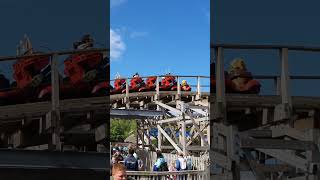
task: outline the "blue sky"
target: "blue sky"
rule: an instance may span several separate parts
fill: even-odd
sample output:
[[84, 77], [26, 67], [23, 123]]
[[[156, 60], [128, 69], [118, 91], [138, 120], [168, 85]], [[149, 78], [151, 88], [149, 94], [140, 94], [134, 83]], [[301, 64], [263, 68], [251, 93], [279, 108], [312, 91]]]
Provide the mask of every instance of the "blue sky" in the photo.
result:
[[[272, 0], [264, 1], [253, 1], [245, 0], [239, 1], [223, 0], [217, 0], [212, 3], [213, 7], [212, 15], [213, 15], [212, 21], [213, 28], [211, 32], [213, 35], [211, 41], [222, 43], [261, 44], [282, 44], [312, 46], [320, 46], [320, 26], [318, 22], [320, 15], [318, 8], [320, 5], [319, 1], [292, 1], [287, 0], [281, 1]], [[280, 62], [278, 52], [274, 51], [247, 51], [243, 50], [232, 51], [230, 50], [225, 52], [225, 67], [234, 57], [241, 56], [246, 58], [249, 69], [255, 74], [263, 75], [266, 74], [280, 74]], [[289, 71], [291, 75], [320, 75], [320, 53], [289, 52]], [[320, 86], [320, 80], [310, 80], [306, 81], [296, 80], [291, 82], [292, 89], [291, 94], [296, 95], [319, 96]], [[272, 82], [262, 81], [263, 88], [262, 92], [272, 94]]]
[[169, 71], [174, 74], [181, 75], [205, 75], [209, 76], [210, 70], [209, 63], [210, 65], [210, 9], [209, 0], [188, 1], [182, 0], [163, 0], [159, 1], [141, 0], [136, 1], [132, 0], [111, 0], [111, 74], [110, 78], [113, 79], [118, 71], [124, 77], [132, 77], [132, 74], [139, 72], [141, 76], [156, 75], [162, 75]]
[[[103, 1], [63, 0], [46, 1], [40, 0], [30, 0], [26, 1], [20, 0], [0, 0], [0, 12], [1, 32], [0, 37], [1, 41], [0, 46], [0, 56], [16, 55], [16, 47], [25, 33], [30, 36], [33, 46], [38, 50], [46, 52], [50, 50], [39, 46], [46, 46], [53, 50], [68, 50], [72, 49], [72, 43], [80, 38], [83, 34], [90, 33], [96, 40], [105, 46], [109, 45], [109, 32], [108, 13], [109, 9], [107, 6], [108, 2], [104, 0]], [[0, 65], [0, 71], [4, 72], [10, 80], [11, 78], [12, 62], [7, 63], [1, 62]], [[102, 45], [96, 46], [99, 47], [103, 47]]]

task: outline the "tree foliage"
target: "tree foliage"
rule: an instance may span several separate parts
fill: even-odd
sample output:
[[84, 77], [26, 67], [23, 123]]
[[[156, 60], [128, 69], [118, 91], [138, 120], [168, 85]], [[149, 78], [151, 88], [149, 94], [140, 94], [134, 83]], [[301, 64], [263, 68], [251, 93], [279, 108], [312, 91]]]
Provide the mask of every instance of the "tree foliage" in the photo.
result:
[[110, 141], [115, 142], [122, 142], [128, 137], [131, 135], [136, 133], [137, 127], [136, 121], [132, 120], [126, 120], [116, 119], [112, 119], [110, 125]]

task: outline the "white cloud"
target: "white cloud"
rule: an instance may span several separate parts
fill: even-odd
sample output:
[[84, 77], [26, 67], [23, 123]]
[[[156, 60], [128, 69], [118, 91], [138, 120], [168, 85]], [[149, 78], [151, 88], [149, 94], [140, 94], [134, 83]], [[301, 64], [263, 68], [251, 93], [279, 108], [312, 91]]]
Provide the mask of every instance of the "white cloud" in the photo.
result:
[[130, 34], [130, 38], [135, 38], [144, 37], [148, 35], [148, 32], [141, 32], [135, 31]]
[[117, 59], [121, 57], [126, 48], [126, 46], [122, 39], [121, 35], [119, 30], [116, 30], [110, 29], [110, 50], [111, 48], [110, 54], [111, 60], [113, 60]]
[[128, 1], [126, 0], [111, 0], [110, 3], [111, 8], [118, 6], [125, 3], [126, 2]]

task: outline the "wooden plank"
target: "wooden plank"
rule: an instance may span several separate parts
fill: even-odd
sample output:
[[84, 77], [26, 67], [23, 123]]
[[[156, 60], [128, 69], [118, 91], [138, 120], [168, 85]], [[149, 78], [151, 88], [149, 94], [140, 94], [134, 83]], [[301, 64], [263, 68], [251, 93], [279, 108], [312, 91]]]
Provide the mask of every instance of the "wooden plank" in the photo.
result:
[[270, 130], [247, 130], [249, 131], [240, 132], [240, 136], [248, 136], [257, 138], [266, 137], [264, 138], [268, 137], [272, 137], [272, 131]]
[[165, 104], [158, 101], [154, 102], [161, 107], [167, 109], [167, 110], [175, 112], [177, 115], [182, 115], [182, 112], [179, 110], [175, 108], [169, 106]]
[[96, 52], [107, 52], [111, 51], [109, 49], [101, 48], [93, 48], [91, 49], [77, 50], [69, 51], [59, 51], [47, 53], [39, 53], [30, 55], [22, 56], [4, 56], [0, 57], [0, 61], [16, 60], [25, 58], [29, 58], [45, 56], [60, 55], [65, 55], [81, 53]]
[[218, 47], [217, 51], [216, 68], [216, 103], [215, 101], [217, 109], [215, 117], [218, 118], [222, 118], [223, 123], [226, 119], [225, 114], [226, 105], [225, 90], [225, 84], [224, 69], [223, 48], [219, 47]]
[[305, 150], [303, 151], [310, 150], [315, 150], [316, 148], [315, 144], [311, 141], [307, 141], [289, 140], [269, 139], [257, 139], [241, 138], [240, 144], [241, 148], [254, 148], [273, 149], [280, 149], [299, 150]]
[[304, 171], [308, 171], [308, 164], [307, 160], [298, 156], [295, 156], [291, 154], [293, 153], [289, 153], [285, 151], [276, 149], [264, 149], [258, 148], [255, 150], [257, 150], [275, 158], [294, 167], [299, 168]]
[[219, 47], [227, 49], [263, 49], [268, 50], [272, 49], [277, 50], [284, 48], [286, 48], [290, 50], [301, 51], [320, 51], [320, 47], [304, 46], [288, 45], [272, 45], [252, 44], [232, 44], [214, 43], [216, 44], [211, 44], [210, 48], [217, 48]]
[[[51, 102], [47, 101], [48, 102], [39, 102], [35, 103], [21, 104], [5, 106], [0, 106], [0, 121], [7, 120], [12, 120], [21, 119], [25, 117], [28, 118], [45, 116], [43, 115], [47, 114], [51, 109]], [[93, 110], [106, 110], [107, 112], [107, 97], [94, 97], [92, 98], [87, 98], [73, 99], [61, 100], [60, 103], [60, 112], [62, 113], [66, 112], [70, 113], [75, 112], [85, 112]], [[16, 110], [19, 109], [19, 111]]]
[[210, 150], [210, 147], [208, 146], [188, 146], [186, 149], [186, 150], [191, 151], [199, 151], [204, 152]]
[[51, 58], [51, 77], [52, 88], [51, 101], [52, 104], [51, 107], [52, 114], [51, 119], [53, 125], [53, 129], [51, 142], [55, 149], [57, 150], [61, 150], [60, 130], [60, 120], [61, 122], [60, 113], [60, 103], [59, 80], [59, 74], [57, 64], [58, 59], [58, 55], [56, 54], [54, 54]]
[[181, 123], [181, 128], [182, 134], [181, 138], [182, 142], [181, 140], [182, 147], [182, 151], [184, 154], [185, 156], [187, 152], [186, 139], [186, 123], [184, 122], [184, 118]]

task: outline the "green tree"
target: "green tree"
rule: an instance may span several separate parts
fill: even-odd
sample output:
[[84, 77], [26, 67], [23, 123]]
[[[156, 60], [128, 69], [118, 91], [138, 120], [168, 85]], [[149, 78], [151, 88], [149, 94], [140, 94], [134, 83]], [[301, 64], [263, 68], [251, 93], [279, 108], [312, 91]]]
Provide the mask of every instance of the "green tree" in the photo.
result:
[[112, 119], [110, 125], [111, 125], [110, 130], [110, 140], [113, 142], [122, 142], [128, 137], [131, 135], [136, 133], [137, 126], [135, 120], [128, 120], [116, 119]]

